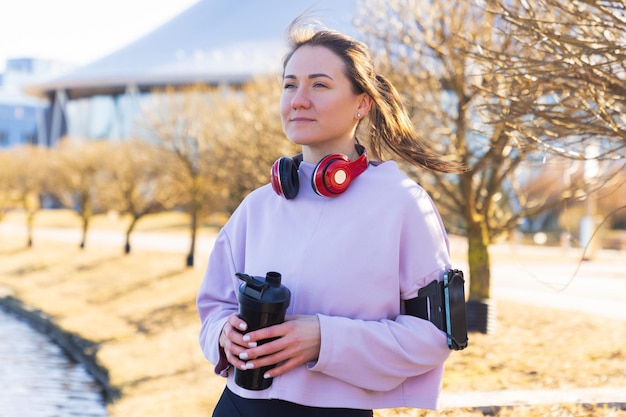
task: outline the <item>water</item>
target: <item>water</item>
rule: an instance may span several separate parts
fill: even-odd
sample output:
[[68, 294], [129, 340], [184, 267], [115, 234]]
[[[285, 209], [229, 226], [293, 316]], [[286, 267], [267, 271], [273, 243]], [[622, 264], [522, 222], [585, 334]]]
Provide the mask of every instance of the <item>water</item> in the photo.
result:
[[0, 417], [104, 417], [108, 415], [103, 400], [102, 388], [86, 370], [83, 366], [70, 360], [59, 346], [24, 322], [0, 308]]

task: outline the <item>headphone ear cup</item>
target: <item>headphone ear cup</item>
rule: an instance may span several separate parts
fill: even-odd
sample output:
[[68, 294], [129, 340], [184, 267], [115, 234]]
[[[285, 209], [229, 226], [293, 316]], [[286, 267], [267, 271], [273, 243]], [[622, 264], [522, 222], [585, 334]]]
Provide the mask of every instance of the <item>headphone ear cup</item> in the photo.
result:
[[311, 178], [312, 186], [317, 194], [328, 197], [334, 197], [344, 192], [348, 187], [351, 181], [350, 161], [347, 156], [340, 154], [332, 154], [322, 159], [317, 165], [314, 170]]
[[273, 164], [271, 171], [271, 184], [274, 191], [279, 195], [283, 196], [289, 200], [294, 198], [298, 195], [299, 188], [298, 167], [293, 158], [282, 157]]

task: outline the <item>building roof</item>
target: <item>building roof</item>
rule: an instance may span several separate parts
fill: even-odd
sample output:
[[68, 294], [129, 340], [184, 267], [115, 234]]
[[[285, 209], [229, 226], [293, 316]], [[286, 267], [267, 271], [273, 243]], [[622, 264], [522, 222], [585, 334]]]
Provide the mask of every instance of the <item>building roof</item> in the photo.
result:
[[330, 27], [349, 32], [356, 0], [201, 0], [165, 24], [121, 49], [92, 63], [53, 79], [26, 86], [24, 90], [29, 94], [38, 97], [51, 97], [55, 91], [63, 90], [69, 99], [101, 95], [115, 95], [123, 93], [131, 88], [144, 92], [158, 86], [203, 83], [241, 83], [256, 75], [280, 71], [282, 57], [285, 51], [284, 34], [290, 22], [301, 13], [309, 11]]

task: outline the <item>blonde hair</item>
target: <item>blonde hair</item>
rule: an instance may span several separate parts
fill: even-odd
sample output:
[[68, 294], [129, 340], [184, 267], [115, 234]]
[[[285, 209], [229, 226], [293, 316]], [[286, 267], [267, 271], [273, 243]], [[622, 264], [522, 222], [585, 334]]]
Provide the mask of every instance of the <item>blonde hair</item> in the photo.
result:
[[382, 159], [384, 151], [389, 151], [410, 163], [434, 171], [449, 173], [464, 171], [461, 164], [445, 160], [430, 149], [416, 131], [396, 89], [385, 77], [376, 73], [373, 60], [366, 45], [345, 34], [325, 28], [318, 22], [312, 22], [304, 16], [300, 16], [291, 23], [287, 31], [287, 39], [289, 50], [283, 61], [283, 70], [296, 51], [303, 46], [322, 46], [336, 54], [344, 63], [347, 78], [351, 81], [353, 90], [356, 94], [367, 93], [372, 99], [373, 103], [369, 117], [363, 122], [368, 124], [366, 131], [369, 137], [368, 152], [373, 159]]

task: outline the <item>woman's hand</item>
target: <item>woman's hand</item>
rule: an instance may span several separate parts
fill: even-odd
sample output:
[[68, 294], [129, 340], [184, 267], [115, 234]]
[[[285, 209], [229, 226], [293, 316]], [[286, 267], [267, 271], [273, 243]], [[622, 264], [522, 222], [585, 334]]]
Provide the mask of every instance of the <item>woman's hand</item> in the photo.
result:
[[226, 324], [223, 327], [219, 339], [219, 345], [224, 351], [227, 361], [232, 365], [240, 369], [245, 369], [245, 362], [239, 359], [239, 355], [246, 349], [257, 345], [254, 344], [251, 345], [243, 340], [243, 333], [241, 333], [247, 329], [247, 323], [243, 320], [236, 314], [236, 313], [228, 317]]
[[[237, 355], [238, 359], [229, 362], [240, 369], [252, 369], [272, 365], [278, 365], [269, 371], [263, 377], [272, 378], [285, 373], [298, 366], [308, 362], [318, 360], [321, 342], [320, 326], [318, 317], [314, 315], [301, 315], [287, 317], [284, 323], [251, 332], [233, 339], [229, 338], [231, 345], [235, 345], [230, 350], [231, 355]], [[229, 319], [230, 326], [240, 326], [239, 322]], [[276, 339], [258, 346], [259, 341], [276, 338]]]

